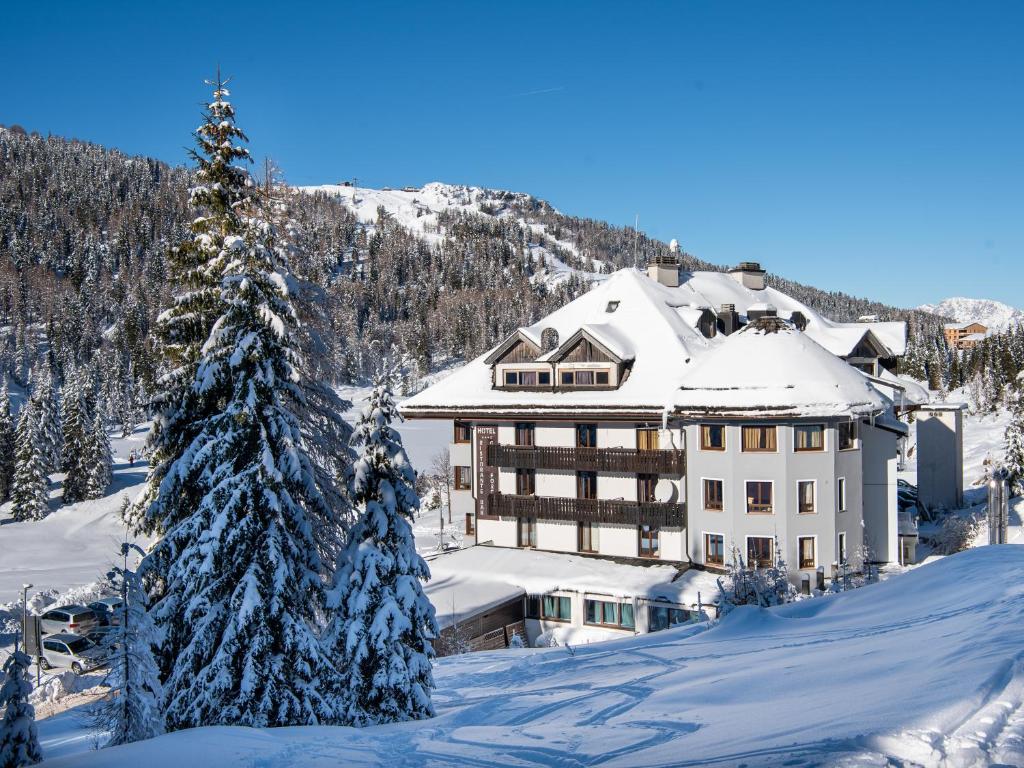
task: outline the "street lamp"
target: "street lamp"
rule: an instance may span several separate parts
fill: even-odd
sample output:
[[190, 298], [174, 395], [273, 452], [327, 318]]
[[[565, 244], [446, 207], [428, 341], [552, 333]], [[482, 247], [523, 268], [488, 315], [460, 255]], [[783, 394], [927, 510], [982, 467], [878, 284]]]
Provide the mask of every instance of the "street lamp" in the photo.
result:
[[22, 588], [23, 590], [23, 605], [22, 638], [22, 644], [27, 652], [27, 591], [34, 586], [31, 584], [23, 584]]

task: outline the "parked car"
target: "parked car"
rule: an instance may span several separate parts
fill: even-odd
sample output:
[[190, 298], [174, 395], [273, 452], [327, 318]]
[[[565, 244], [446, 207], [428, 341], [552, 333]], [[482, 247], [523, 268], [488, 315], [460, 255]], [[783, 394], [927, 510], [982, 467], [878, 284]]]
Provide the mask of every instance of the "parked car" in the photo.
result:
[[88, 608], [92, 610], [96, 616], [99, 626], [106, 626], [117, 625], [120, 621], [118, 610], [124, 605], [120, 597], [106, 597], [88, 604]]
[[40, 617], [41, 632], [44, 636], [56, 633], [68, 633], [86, 635], [99, 625], [95, 613], [89, 608], [79, 605], [66, 605], [49, 610]]
[[40, 666], [45, 670], [53, 668], [69, 668], [76, 674], [82, 674], [103, 665], [103, 660], [101, 651], [96, 644], [85, 637], [70, 633], [57, 633], [44, 638], [42, 642], [42, 656], [40, 660]]

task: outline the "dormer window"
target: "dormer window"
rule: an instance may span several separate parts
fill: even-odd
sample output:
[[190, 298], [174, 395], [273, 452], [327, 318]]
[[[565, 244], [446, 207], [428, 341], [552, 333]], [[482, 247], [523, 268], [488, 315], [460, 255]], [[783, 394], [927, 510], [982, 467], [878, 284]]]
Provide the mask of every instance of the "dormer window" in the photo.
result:
[[539, 371], [505, 370], [503, 374], [503, 384], [507, 387], [546, 387], [551, 385], [550, 371]]
[[608, 370], [562, 370], [560, 376], [560, 382], [562, 387], [581, 387], [608, 386], [610, 382], [610, 375]]

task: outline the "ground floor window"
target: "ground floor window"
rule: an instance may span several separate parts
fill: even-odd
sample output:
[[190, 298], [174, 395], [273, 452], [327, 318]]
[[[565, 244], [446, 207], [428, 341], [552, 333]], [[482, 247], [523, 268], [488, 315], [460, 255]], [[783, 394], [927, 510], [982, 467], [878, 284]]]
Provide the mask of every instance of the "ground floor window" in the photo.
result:
[[770, 567], [773, 563], [773, 541], [772, 537], [765, 537], [751, 536], [747, 538], [747, 565], [759, 568]]
[[471, 486], [471, 467], [467, 466], [454, 466], [454, 490], [468, 490]]
[[847, 536], [846, 532], [840, 532], [838, 535], [838, 550], [837, 555], [839, 563], [847, 563]]
[[688, 610], [668, 606], [650, 605], [648, 608], [648, 631], [652, 632], [670, 628], [671, 627], [687, 623], [691, 617]]
[[798, 541], [799, 559], [799, 569], [810, 569], [816, 567], [815, 538], [812, 535], [807, 537], [799, 537]]
[[571, 599], [567, 597], [547, 595], [542, 598], [542, 619], [561, 621], [571, 621], [572, 617], [571, 612]]
[[721, 534], [705, 533], [704, 536], [704, 543], [705, 563], [709, 565], [724, 566], [724, 536]]
[[534, 548], [537, 546], [536, 529], [536, 518], [518, 518], [517, 525], [518, 534], [517, 537], [517, 543], [519, 547], [530, 547]]
[[660, 552], [660, 530], [657, 526], [645, 525], [639, 526], [639, 540], [638, 551], [640, 557], [658, 557]]
[[471, 535], [475, 534], [475, 515], [472, 513], [467, 513], [465, 516], [465, 532], [467, 535]]
[[598, 524], [590, 522], [580, 522], [578, 525], [578, 551], [583, 552], [597, 552], [599, 548], [599, 528]]
[[536, 619], [540, 619], [540, 596], [527, 596], [525, 599], [524, 612], [525, 618]]
[[588, 599], [584, 601], [585, 607], [585, 623], [594, 625], [609, 626], [631, 630], [635, 628], [634, 608], [632, 604]]

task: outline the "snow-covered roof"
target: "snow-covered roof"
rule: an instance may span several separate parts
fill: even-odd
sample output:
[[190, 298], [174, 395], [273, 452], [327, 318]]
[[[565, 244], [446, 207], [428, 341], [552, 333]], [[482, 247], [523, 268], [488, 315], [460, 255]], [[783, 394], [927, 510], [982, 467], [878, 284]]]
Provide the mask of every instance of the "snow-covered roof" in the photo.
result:
[[866, 415], [884, 410], [890, 404], [862, 373], [827, 351], [811, 338], [780, 319], [765, 318], [744, 327], [699, 360], [685, 378], [674, 400], [675, 410], [686, 415], [712, 412], [717, 415], [814, 416]]
[[[725, 273], [711, 272], [682, 273], [679, 287], [666, 287], [637, 269], [621, 269], [583, 295], [518, 333], [539, 346], [543, 331], [552, 329], [560, 341], [559, 349], [540, 356], [540, 361], [556, 361], [579, 337], [586, 336], [620, 360], [632, 363], [626, 377], [616, 389], [567, 391], [494, 389], [489, 360], [493, 361], [493, 352], [475, 359], [432, 386], [405, 401], [401, 410], [411, 416], [462, 414], [486, 414], [493, 417], [542, 411], [552, 416], [571, 416], [596, 410], [612, 414], [658, 414], [676, 402], [676, 394], [699, 362], [733, 338], [720, 333], [709, 339], [700, 332], [698, 322], [704, 310], [731, 303], [742, 317], [764, 305], [775, 306], [783, 319], [799, 312], [807, 322], [800, 337], [838, 357], [849, 355], [867, 336], [880, 351], [898, 355], [905, 351], [905, 323], [835, 323], [799, 301], [769, 286], [761, 290], [747, 288]], [[837, 359], [831, 369], [845, 380], [862, 375]], [[789, 358], [788, 377], [800, 380], [804, 360]], [[862, 405], [883, 400], [852, 398], [849, 404], [862, 411]], [[800, 354], [803, 348], [790, 344], [792, 354]], [[817, 397], [805, 405], [821, 405]]]
[[[718, 594], [716, 578], [713, 574], [693, 569], [682, 572], [672, 565], [655, 564], [643, 566], [578, 555], [479, 545], [436, 557], [429, 562], [432, 578], [425, 589], [436, 609], [439, 623], [451, 623], [451, 597], [456, 598], [455, 615], [459, 619], [501, 604], [521, 594], [540, 595], [561, 591], [569, 591], [623, 598], [662, 599], [689, 606], [697, 604], [698, 592], [703, 603], [713, 602]], [[472, 605], [482, 606], [472, 611]]]
[[[886, 383], [895, 390], [902, 393], [903, 405], [922, 405], [930, 402], [931, 396], [927, 388], [911, 378], [896, 375], [887, 370], [882, 369], [877, 378]], [[899, 397], [892, 397], [895, 402], [899, 402]]]

